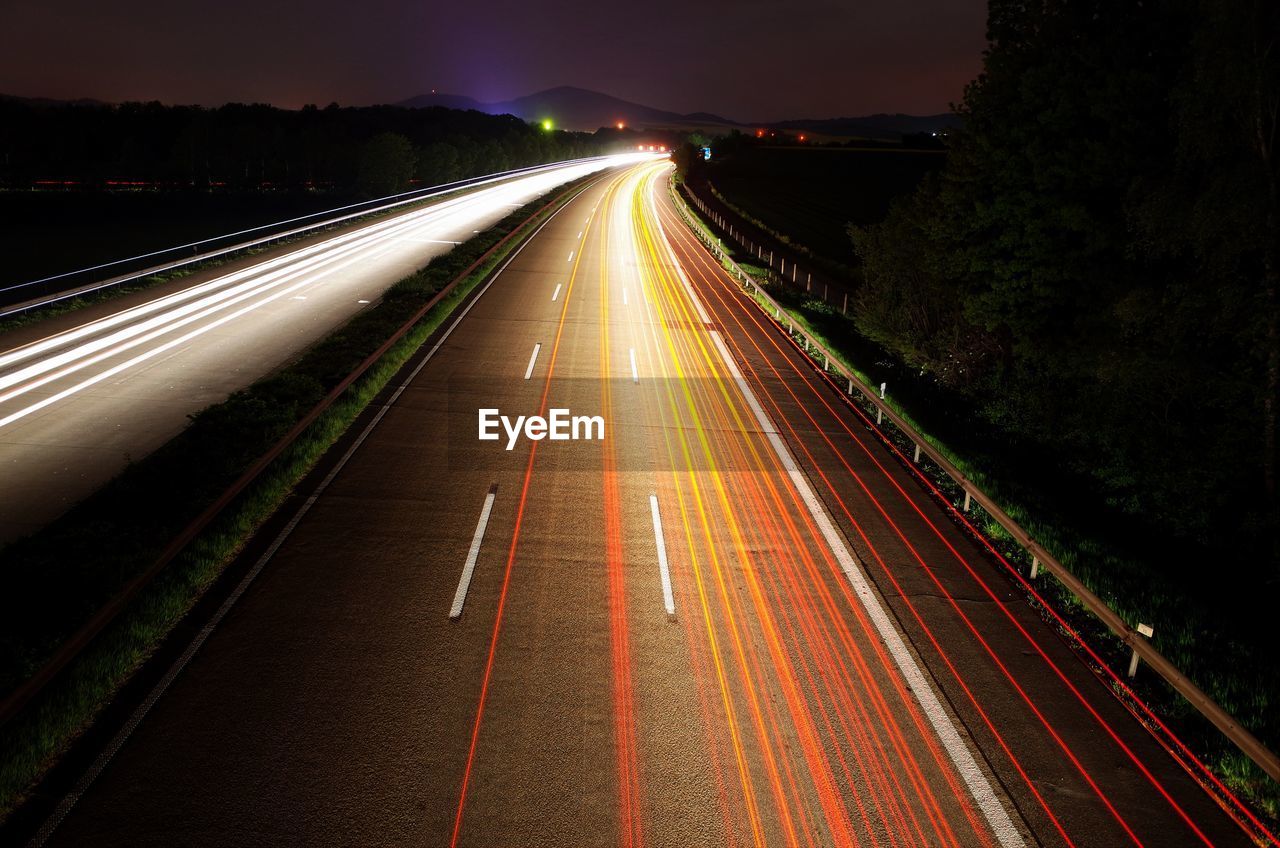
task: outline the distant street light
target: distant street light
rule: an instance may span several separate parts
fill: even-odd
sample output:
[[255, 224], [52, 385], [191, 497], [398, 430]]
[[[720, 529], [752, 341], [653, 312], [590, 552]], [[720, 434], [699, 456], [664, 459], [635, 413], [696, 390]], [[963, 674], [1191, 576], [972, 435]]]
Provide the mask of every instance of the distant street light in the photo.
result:
[[549, 119], [544, 119], [542, 122], [542, 128], [546, 131], [551, 131], [553, 128], [553, 122]]

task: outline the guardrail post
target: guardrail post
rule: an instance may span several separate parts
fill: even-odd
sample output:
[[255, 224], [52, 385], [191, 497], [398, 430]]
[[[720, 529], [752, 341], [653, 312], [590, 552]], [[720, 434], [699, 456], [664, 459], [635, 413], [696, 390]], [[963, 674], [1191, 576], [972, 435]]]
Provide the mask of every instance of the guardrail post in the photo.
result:
[[824, 372], [830, 370], [829, 358], [824, 354]]
[[793, 285], [796, 281], [797, 275], [797, 267], [795, 263], [793, 263], [793, 270], [792, 279]]
[[914, 450], [913, 462], [918, 464], [920, 460], [921, 449], [919, 443], [915, 443]]
[[847, 395], [848, 393], [851, 397], [853, 394], [854, 388], [852, 379], [850, 378], [848, 381]]
[[971, 496], [970, 492], [966, 489], [963, 510], [966, 514], [969, 512], [971, 505]]
[[1033, 557], [1030, 570], [1030, 579], [1034, 579], [1038, 576], [1039, 565], [1038, 558], [1034, 556]]
[[785, 256], [780, 259], [780, 273], [785, 274]]
[[882, 408], [877, 406], [877, 424], [880, 425], [882, 424], [882, 420], [883, 412]]
[[844, 294], [842, 309], [842, 316], [847, 318], [847, 312], [848, 294], [846, 291]]
[[879, 394], [882, 400], [885, 398], [887, 382], [881, 382]]
[[[1136, 676], [1136, 672], [1139, 664], [1139, 656], [1136, 647], [1132, 653], [1128, 670], [1128, 677], [1132, 679]], [[1142, 636], [1148, 638], [1152, 637], [1154, 631], [1152, 627], [1148, 625], [1140, 623], [1137, 627], [1138, 633]]]

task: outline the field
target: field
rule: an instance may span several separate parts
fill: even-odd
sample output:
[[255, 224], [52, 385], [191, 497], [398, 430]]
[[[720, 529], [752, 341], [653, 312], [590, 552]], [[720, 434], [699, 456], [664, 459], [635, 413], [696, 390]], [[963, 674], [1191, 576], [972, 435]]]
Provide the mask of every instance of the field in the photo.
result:
[[710, 181], [731, 202], [765, 224], [820, 255], [849, 266], [857, 263], [846, 230], [848, 223], [867, 224], [882, 220], [892, 199], [908, 192], [928, 173], [942, 167], [945, 155], [940, 151], [864, 148], [764, 148], [750, 148], [713, 164], [709, 172]]

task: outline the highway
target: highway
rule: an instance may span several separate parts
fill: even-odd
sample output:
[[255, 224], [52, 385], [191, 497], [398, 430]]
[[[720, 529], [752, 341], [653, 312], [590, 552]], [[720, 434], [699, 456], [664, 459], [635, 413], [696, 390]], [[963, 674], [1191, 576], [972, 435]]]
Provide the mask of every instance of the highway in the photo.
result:
[[40, 528], [119, 473], [129, 461], [142, 458], [184, 428], [188, 416], [256, 381], [376, 301], [389, 286], [518, 207], [575, 178], [637, 159], [633, 154], [585, 163], [576, 163], [486, 186], [426, 206], [311, 238], [5, 333], [0, 339], [0, 470], [0, 545]]
[[[666, 190], [669, 164], [651, 161], [610, 173], [560, 211], [420, 354], [253, 543], [218, 596], [152, 676], [157, 688], [121, 713], [120, 731], [73, 788], [42, 799], [51, 812], [36, 845], [581, 845], [1163, 846], [1251, 844], [1246, 836], [993, 568], [987, 557], [683, 228]], [[604, 420], [604, 438], [480, 440], [479, 410], [548, 417], [554, 408]]]

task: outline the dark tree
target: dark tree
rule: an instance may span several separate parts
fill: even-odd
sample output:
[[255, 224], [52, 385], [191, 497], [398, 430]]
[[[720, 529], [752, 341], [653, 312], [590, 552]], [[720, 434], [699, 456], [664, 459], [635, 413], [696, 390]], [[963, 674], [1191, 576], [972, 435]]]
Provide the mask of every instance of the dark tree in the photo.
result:
[[361, 151], [359, 163], [358, 189], [362, 194], [372, 197], [380, 197], [406, 191], [414, 173], [416, 158], [412, 146], [407, 138], [397, 133], [383, 133], [366, 142]]

